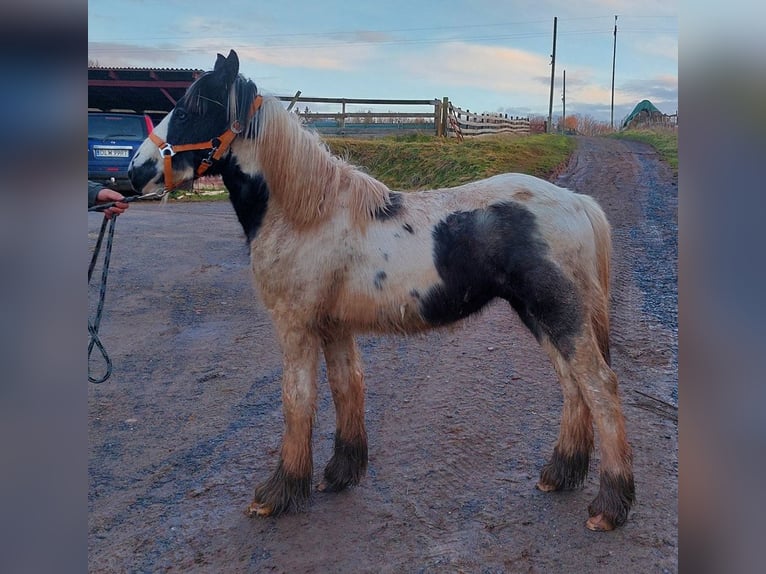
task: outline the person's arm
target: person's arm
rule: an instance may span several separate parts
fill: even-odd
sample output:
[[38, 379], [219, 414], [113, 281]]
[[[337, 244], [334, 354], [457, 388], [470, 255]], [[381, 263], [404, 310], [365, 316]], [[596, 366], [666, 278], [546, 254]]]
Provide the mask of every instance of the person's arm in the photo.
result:
[[129, 206], [122, 194], [112, 189], [106, 188], [99, 184], [88, 180], [88, 205], [89, 209], [96, 204], [107, 203], [113, 202], [113, 205], [103, 210], [104, 215], [109, 219], [114, 216], [122, 214]]
[[101, 184], [88, 180], [88, 208], [92, 207], [96, 204], [97, 198], [99, 192], [103, 187]]

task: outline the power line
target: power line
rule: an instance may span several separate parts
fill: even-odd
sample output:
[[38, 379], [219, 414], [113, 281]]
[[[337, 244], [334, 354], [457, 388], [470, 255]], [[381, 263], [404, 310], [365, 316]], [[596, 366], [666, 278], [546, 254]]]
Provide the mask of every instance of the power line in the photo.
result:
[[[400, 38], [380, 41], [358, 39], [360, 34], [388, 34], [418, 32], [439, 32], [455, 30], [464, 31], [474, 29], [502, 28], [506, 29], [511, 26], [528, 26], [546, 24], [547, 20], [530, 20], [526, 21], [508, 22], [489, 24], [467, 24], [444, 26], [379, 29], [361, 29], [351, 32], [347, 29], [321, 32], [306, 32], [259, 34], [259, 41], [275, 39], [324, 38], [334, 38], [348, 36], [353, 43], [399, 43], [406, 40]], [[224, 36], [177, 36], [152, 36], [153, 41], [186, 40], [193, 38], [199, 40], [229, 40], [241, 38], [252, 38], [252, 33], [233, 34], [229, 32]], [[542, 30], [535, 32], [522, 32], [511, 34], [484, 35], [475, 37], [459, 35], [458, 38], [473, 39], [494, 39], [501, 40], [528, 37], [540, 37], [547, 36], [549, 32]], [[561, 35], [576, 35], [603, 34], [603, 29], [598, 28], [590, 30], [580, 30], [562, 31]], [[677, 28], [673, 29], [660, 29], [654, 27], [648, 28], [625, 29], [624, 30], [638, 33], [677, 32]], [[589, 17], [567, 17], [566, 22], [603, 20], [605, 16], [591, 16]], [[673, 16], [653, 16], [639, 15], [629, 17], [634, 19], [678, 20]], [[121, 39], [110, 36], [108, 42], [130, 41], [136, 38], [133, 36]], [[408, 42], [424, 42], [428, 43], [440, 40], [435, 38], [427, 39], [420, 38]], [[282, 44], [289, 47], [303, 44]]]
[[[531, 33], [508, 34], [484, 36], [457, 36], [440, 38], [424, 39], [365, 40], [356, 38], [343, 41], [318, 42], [310, 43], [286, 43], [280, 44], [254, 43], [244, 44], [243, 47], [257, 47], [271, 50], [332, 48], [353, 45], [385, 46], [390, 45], [429, 45], [453, 42], [470, 42], [520, 40], [548, 37], [549, 32], [535, 32]], [[141, 47], [115, 46], [113, 39], [108, 46], [98, 47], [99, 51], [103, 53], [125, 54], [157, 49], [166, 52], [185, 52], [189, 50], [188, 46], [175, 48], [167, 47]], [[675, 33], [675, 29], [620, 29], [624, 35], [642, 34]], [[602, 30], [560, 32], [559, 35], [567, 37], [586, 36], [605, 36], [606, 32]], [[231, 38], [199, 37], [194, 40], [214, 41], [219, 40], [231, 44]], [[99, 42], [89, 41], [89, 48]]]

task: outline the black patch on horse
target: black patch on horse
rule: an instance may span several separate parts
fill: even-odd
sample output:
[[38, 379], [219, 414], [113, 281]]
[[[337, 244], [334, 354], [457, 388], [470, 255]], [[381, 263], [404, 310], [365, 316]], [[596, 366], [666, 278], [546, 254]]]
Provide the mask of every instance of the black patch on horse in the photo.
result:
[[381, 221], [385, 221], [396, 217], [401, 213], [403, 209], [402, 194], [397, 192], [390, 192], [386, 204], [378, 208], [373, 215], [374, 219]]
[[[207, 72], [194, 82], [178, 102], [170, 115], [167, 128], [166, 141], [173, 146], [205, 142], [222, 134], [228, 126], [228, 86], [222, 85], [216, 72]], [[180, 171], [189, 167], [196, 169], [200, 162], [209, 155], [210, 149], [175, 154], [172, 159], [173, 168]], [[210, 169], [210, 174], [215, 173]]]
[[433, 325], [447, 324], [471, 315], [496, 297], [507, 299], [539, 342], [545, 334], [567, 359], [574, 350], [574, 338], [580, 332], [583, 314], [581, 303], [574, 285], [547, 256], [548, 248], [539, 233], [534, 214], [523, 206], [513, 203], [499, 203], [480, 210], [452, 213], [436, 225], [432, 232], [434, 243], [434, 264], [442, 280], [441, 284], [431, 287], [423, 297], [420, 308], [422, 316]]
[[158, 170], [156, 161], [152, 157], [139, 165], [133, 163], [131, 164], [128, 175], [134, 188], [140, 190], [152, 180], [161, 185], [163, 181], [164, 173]]
[[383, 282], [386, 280], [387, 276], [386, 272], [381, 270], [382, 271], [378, 271], [375, 277], [373, 282], [376, 289], [381, 290], [382, 290]]
[[249, 244], [254, 240], [259, 230], [268, 205], [269, 191], [265, 180], [260, 174], [254, 175], [246, 174], [235, 164], [222, 169], [223, 183], [229, 191], [229, 196], [239, 221], [242, 226]]

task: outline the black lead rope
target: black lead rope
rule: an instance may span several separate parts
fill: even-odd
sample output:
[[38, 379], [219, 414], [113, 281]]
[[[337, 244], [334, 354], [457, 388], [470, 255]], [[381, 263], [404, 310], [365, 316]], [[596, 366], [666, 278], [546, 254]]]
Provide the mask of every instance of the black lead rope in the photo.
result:
[[[111, 220], [104, 217], [88, 270], [88, 284], [90, 284], [92, 274], [101, 249], [102, 241], [109, 222], [107, 241], [102, 270], [98, 304], [95, 316], [93, 320], [88, 319], [89, 342], [88, 347], [88, 381], [98, 384], [107, 380], [112, 375], [112, 361], [98, 335], [104, 303], [114, 232], [117, 215], [112, 215]], [[126, 203], [139, 200], [150, 199], [163, 199], [169, 191], [163, 189], [162, 191], [135, 196], [124, 197], [118, 201], [98, 204], [88, 208], [88, 211], [103, 211], [119, 203]], [[94, 347], [98, 349], [106, 365], [105, 375], [99, 378], [91, 376], [90, 359]]]
[[[103, 238], [109, 222], [109, 228], [102, 270], [98, 304], [95, 316], [93, 320], [88, 319], [89, 342], [88, 347], [88, 380], [92, 383], [98, 384], [107, 380], [112, 375], [112, 361], [98, 335], [105, 298], [109, 266], [115, 226], [117, 216], [113, 215], [111, 219], [104, 217], [88, 270], [88, 284], [90, 284], [91, 276], [100, 252]], [[106, 370], [102, 377], [98, 378], [91, 376], [91, 356], [94, 346], [98, 349], [106, 365]]]

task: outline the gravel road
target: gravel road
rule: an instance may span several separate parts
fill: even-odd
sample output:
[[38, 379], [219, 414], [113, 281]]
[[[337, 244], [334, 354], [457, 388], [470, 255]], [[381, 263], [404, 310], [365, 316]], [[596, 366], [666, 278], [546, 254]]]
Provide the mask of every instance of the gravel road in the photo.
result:
[[[557, 183], [598, 198], [612, 223], [614, 236], [612, 362], [618, 377], [634, 456], [637, 502], [625, 527], [610, 533], [592, 533], [584, 527], [587, 505], [597, 492], [599, 478], [593, 471], [581, 490], [544, 495], [533, 487], [556, 439], [562, 399], [550, 362], [507, 305], [498, 303], [461, 327], [408, 338], [361, 337], [359, 341], [366, 365], [369, 472], [359, 486], [339, 494], [315, 494], [308, 512], [258, 520], [244, 516], [255, 483], [267, 477], [276, 465], [281, 434], [280, 357], [269, 319], [252, 291], [245, 240], [229, 202], [135, 204], [118, 220], [101, 336], [114, 361], [114, 375], [102, 385], [88, 384], [89, 422], [88, 559], [90, 572], [302, 572], [674, 572], [678, 570], [677, 281], [677, 178], [647, 145], [604, 138], [578, 138], [578, 149]], [[332, 452], [335, 413], [323, 370], [314, 438], [315, 480]], [[93, 246], [100, 224], [99, 214], [89, 214], [88, 231]], [[88, 296], [94, 307], [97, 295], [92, 285]]]

